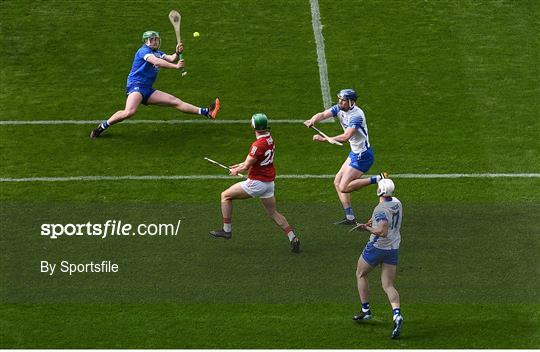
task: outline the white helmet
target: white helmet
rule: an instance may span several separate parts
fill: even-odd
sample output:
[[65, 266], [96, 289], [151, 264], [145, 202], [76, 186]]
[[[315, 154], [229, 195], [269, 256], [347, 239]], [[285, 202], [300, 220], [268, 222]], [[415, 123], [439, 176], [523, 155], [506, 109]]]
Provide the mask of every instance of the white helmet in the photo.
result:
[[378, 182], [377, 195], [380, 196], [384, 196], [389, 197], [393, 196], [395, 188], [395, 186], [392, 180], [390, 179], [382, 179]]

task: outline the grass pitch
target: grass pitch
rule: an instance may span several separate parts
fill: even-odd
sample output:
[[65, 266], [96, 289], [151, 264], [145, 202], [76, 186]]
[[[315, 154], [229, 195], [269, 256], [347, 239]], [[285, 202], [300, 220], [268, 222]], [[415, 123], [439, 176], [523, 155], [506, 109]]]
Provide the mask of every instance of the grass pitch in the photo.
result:
[[[0, 276], [0, 348], [540, 348], [540, 304], [537, 256], [540, 218], [540, 179], [509, 178], [505, 179], [395, 179], [405, 214], [397, 287], [401, 295], [405, 322], [402, 339], [390, 341], [391, 312], [375, 271], [370, 278], [375, 321], [355, 325], [350, 317], [359, 307], [354, 276], [356, 260], [368, 237], [330, 224], [343, 216], [330, 179], [276, 180], [278, 208], [300, 234], [304, 251], [293, 256], [283, 235], [267, 218], [257, 200], [235, 202], [233, 240], [223, 241], [208, 237], [207, 231], [220, 226], [219, 194], [235, 180], [115, 181], [0, 183]], [[376, 160], [371, 172], [410, 173], [540, 173], [540, 136], [539, 7], [535, 1], [358, 2], [344, 9], [335, 1], [323, 0], [320, 6], [332, 94], [346, 86], [359, 90], [359, 105], [365, 110]], [[171, 53], [175, 37], [167, 17], [171, 4], [164, 2], [134, 5], [127, 2], [30, 2], [0, 2], [2, 45], [11, 49], [1, 60], [0, 120], [103, 120], [124, 105], [124, 83], [142, 32], [151, 28], [162, 32], [164, 50]], [[224, 105], [219, 119], [247, 119], [255, 112], [264, 111], [273, 119], [307, 119], [322, 107], [309, 1], [190, 1], [182, 4], [182, 30], [189, 75], [181, 79], [178, 71], [162, 70], [155, 87], [201, 106], [206, 104], [217, 95]], [[0, 174], [1, 178], [94, 175], [204, 175], [222, 172], [202, 159], [205, 155], [230, 164], [243, 159], [253, 135], [247, 125], [116, 125], [95, 141], [87, 139], [92, 125], [0, 125]], [[277, 142], [277, 174], [333, 174], [346, 156], [346, 150], [310, 141], [312, 132], [300, 126], [276, 123], [271, 130]], [[181, 232], [177, 238], [61, 238], [55, 241], [38, 235], [41, 223], [104, 222], [110, 218], [133, 223], [173, 223], [182, 218]], [[80, 262], [111, 259], [122, 265], [119, 274], [47, 277], [39, 272], [39, 260]], [[376, 203], [373, 186], [353, 194], [354, 209], [361, 220], [368, 217]], [[141, 107], [134, 119], [168, 119], [195, 118], [157, 107]], [[330, 134], [340, 132], [336, 123], [323, 126]], [[189, 35], [195, 31], [202, 33], [198, 40]]]

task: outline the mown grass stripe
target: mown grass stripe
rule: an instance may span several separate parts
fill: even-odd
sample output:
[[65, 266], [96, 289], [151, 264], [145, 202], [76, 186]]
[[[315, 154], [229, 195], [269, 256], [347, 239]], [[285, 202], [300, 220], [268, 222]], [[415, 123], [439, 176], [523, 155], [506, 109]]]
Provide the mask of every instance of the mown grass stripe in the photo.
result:
[[[207, 180], [230, 179], [238, 179], [238, 177], [225, 175], [126, 175], [122, 176], [77, 176], [55, 177], [39, 177], [17, 178], [0, 178], [0, 182], [58, 182], [81, 181], [99, 181], [146, 180]], [[540, 173], [471, 173], [469, 174], [397, 174], [391, 175], [392, 178], [415, 179], [446, 179], [469, 178], [540, 178]], [[330, 174], [286, 174], [277, 176], [278, 179], [332, 179], [335, 175]]]
[[[250, 119], [236, 120], [220, 120], [198, 119], [172, 120], [140, 120], [135, 119], [131, 120], [126, 120], [121, 123], [124, 124], [250, 124]], [[0, 125], [76, 125], [97, 124], [103, 121], [101, 120], [6, 120], [0, 121]], [[275, 124], [290, 124], [303, 123], [305, 120], [298, 120], [279, 119], [275, 120], [270, 120], [270, 123]]]

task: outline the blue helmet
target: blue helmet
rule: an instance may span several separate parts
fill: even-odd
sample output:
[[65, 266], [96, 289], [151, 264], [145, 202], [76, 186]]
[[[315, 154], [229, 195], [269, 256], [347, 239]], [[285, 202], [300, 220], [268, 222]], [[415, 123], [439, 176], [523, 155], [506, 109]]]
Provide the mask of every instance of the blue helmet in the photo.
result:
[[356, 92], [352, 89], [341, 89], [337, 96], [340, 99], [352, 101], [356, 101], [357, 100], [357, 96]]

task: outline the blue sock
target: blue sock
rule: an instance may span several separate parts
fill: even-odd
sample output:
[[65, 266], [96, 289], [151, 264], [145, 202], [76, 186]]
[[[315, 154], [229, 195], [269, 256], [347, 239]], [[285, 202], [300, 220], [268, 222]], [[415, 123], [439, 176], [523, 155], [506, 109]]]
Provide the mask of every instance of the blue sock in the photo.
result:
[[394, 308], [393, 310], [393, 314], [394, 316], [397, 315], [401, 315], [401, 313], [400, 308]]
[[352, 208], [353, 207], [349, 207], [344, 209], [346, 218], [349, 220], [354, 220], [355, 218]]
[[101, 128], [106, 129], [110, 126], [108, 122], [106, 121], [105, 121], [101, 123]]
[[378, 182], [377, 178], [379, 177], [375, 176], [371, 176], [370, 179], [370, 184], [376, 184]]
[[200, 115], [204, 115], [207, 116], [209, 112], [209, 109], [207, 108], [199, 108], [199, 113]]
[[365, 312], [369, 311], [370, 309], [370, 307], [369, 302], [365, 302], [367, 303], [362, 303], [362, 311]]

